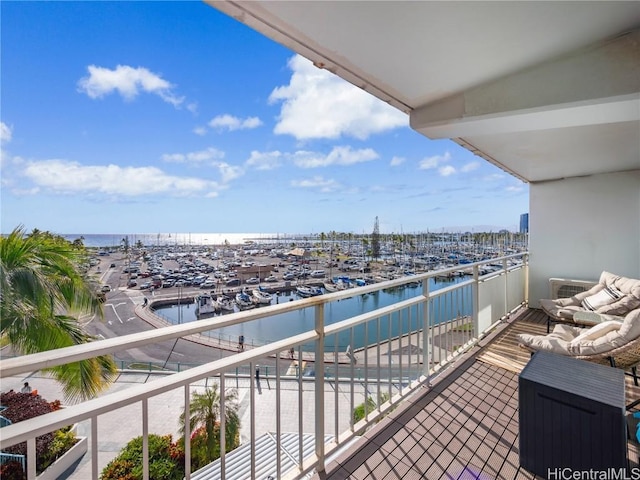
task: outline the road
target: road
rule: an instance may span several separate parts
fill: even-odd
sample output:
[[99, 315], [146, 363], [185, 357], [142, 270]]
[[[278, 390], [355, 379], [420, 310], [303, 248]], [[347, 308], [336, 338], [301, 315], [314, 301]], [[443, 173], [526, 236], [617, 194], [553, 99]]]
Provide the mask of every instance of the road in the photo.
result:
[[[142, 291], [137, 288], [126, 288], [129, 277], [127, 273], [122, 273], [122, 266], [126, 260], [121, 253], [100, 257], [100, 264], [91, 268], [91, 273], [98, 276], [102, 285], [110, 285], [111, 291], [106, 294], [106, 300], [103, 306], [104, 318], [92, 317], [80, 318], [87, 332], [99, 338], [111, 338], [154, 329], [155, 328], [135, 314], [135, 307], [151, 296], [150, 291]], [[180, 339], [176, 341], [168, 341], [120, 352], [115, 355], [115, 359], [126, 364], [134, 362], [151, 362], [155, 365], [165, 365], [169, 368], [175, 368], [177, 363], [195, 365], [207, 363], [213, 360], [235, 354], [236, 352], [204, 345]], [[174, 287], [165, 293], [162, 288], [155, 293], [156, 297], [163, 296], [175, 296]], [[186, 288], [182, 290], [185, 296], [202, 292], [199, 288]], [[165, 268], [176, 268], [179, 263], [165, 260]], [[263, 365], [275, 365], [275, 360], [264, 359]], [[115, 264], [114, 269], [109, 266]]]

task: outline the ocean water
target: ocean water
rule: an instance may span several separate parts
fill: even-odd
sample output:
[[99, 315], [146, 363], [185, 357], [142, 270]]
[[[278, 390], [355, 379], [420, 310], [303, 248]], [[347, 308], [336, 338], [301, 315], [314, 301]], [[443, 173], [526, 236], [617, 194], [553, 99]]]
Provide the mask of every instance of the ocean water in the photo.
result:
[[70, 241], [82, 238], [85, 246], [101, 248], [122, 246], [124, 238], [128, 238], [129, 244], [133, 245], [139, 242], [146, 246], [168, 246], [209, 245], [240, 244], [247, 242], [286, 241], [296, 236], [274, 233], [147, 233], [125, 234], [114, 233], [112, 234], [61, 234], [62, 237]]

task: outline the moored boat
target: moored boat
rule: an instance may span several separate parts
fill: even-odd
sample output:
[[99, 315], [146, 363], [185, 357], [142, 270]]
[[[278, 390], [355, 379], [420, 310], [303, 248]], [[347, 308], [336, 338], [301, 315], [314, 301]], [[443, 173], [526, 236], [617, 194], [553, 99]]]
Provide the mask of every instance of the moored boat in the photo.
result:
[[232, 299], [222, 295], [217, 298], [216, 303], [217, 308], [223, 313], [227, 313], [235, 311], [234, 310], [234, 302]]
[[208, 315], [212, 315], [218, 311], [216, 303], [210, 294], [203, 294], [197, 296], [195, 300], [196, 306], [195, 312], [197, 317]]
[[246, 292], [242, 291], [244, 292], [239, 292], [236, 294], [235, 301], [238, 306], [241, 310], [248, 309], [254, 307], [254, 305], [252, 301], [251, 302], [251, 298]]
[[353, 288], [354, 286], [350, 278], [345, 276], [341, 276], [339, 277], [334, 277], [331, 282], [326, 282], [323, 284], [325, 289], [330, 292], [341, 291], [349, 288]]
[[263, 305], [267, 305], [271, 304], [273, 296], [268, 292], [262, 289], [263, 288], [259, 288], [252, 291], [252, 301], [257, 304]]
[[321, 295], [323, 294], [322, 290], [318, 287], [308, 286], [299, 286], [295, 288], [298, 295], [305, 298], [313, 296]]

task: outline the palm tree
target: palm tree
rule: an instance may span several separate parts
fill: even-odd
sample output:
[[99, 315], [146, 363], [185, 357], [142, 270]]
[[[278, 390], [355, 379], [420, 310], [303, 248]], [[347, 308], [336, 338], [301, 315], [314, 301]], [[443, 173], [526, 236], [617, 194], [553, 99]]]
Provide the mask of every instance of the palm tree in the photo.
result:
[[[79, 267], [86, 259], [86, 251], [60, 237], [44, 232], [35, 231], [27, 236], [22, 226], [15, 228], [7, 237], [0, 237], [0, 333], [6, 336], [16, 350], [25, 355], [89, 342], [94, 339], [78, 324], [78, 315], [88, 313], [102, 317], [102, 307], [90, 280], [80, 272]], [[47, 369], [62, 383], [65, 398], [71, 400], [92, 398], [105, 389], [116, 376], [116, 364], [110, 356], [102, 356]]]
[[[215, 424], [219, 422], [221, 410], [221, 399], [218, 390], [218, 385], [214, 384], [202, 393], [194, 393], [190, 402], [190, 431], [193, 432], [200, 427], [204, 427], [206, 435], [207, 453], [208, 461], [213, 461], [216, 449], [220, 442], [218, 429], [216, 434]], [[237, 438], [240, 426], [240, 421], [238, 415], [237, 394], [235, 390], [231, 389], [225, 392], [225, 445], [229, 448], [234, 448], [237, 444]], [[180, 415], [181, 433], [184, 434], [185, 418], [185, 411]]]

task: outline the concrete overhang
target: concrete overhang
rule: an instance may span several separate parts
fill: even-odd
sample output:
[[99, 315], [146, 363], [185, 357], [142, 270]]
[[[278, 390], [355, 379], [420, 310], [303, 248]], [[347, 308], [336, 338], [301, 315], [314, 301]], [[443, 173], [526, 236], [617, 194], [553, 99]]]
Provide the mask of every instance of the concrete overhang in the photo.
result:
[[525, 181], [539, 182], [574, 176], [640, 169], [640, 2], [615, 1], [519, 2], [432, 2], [392, 1], [366, 2], [346, 1], [206, 1], [211, 5], [341, 77], [410, 115], [411, 127], [430, 138], [449, 138]]

